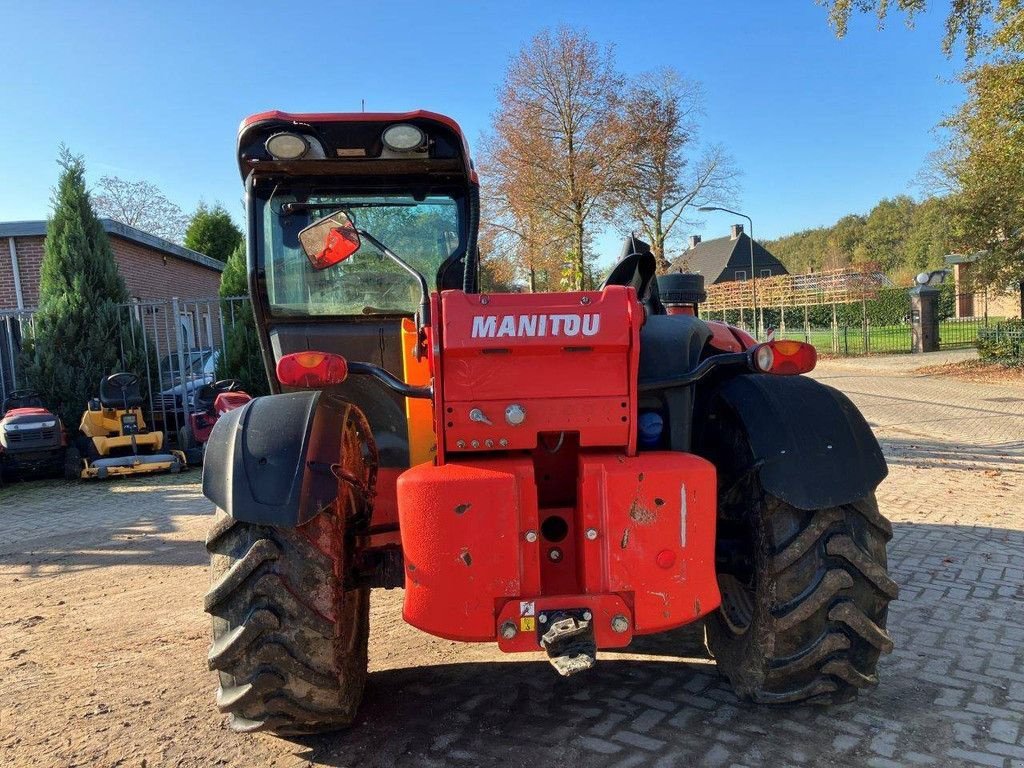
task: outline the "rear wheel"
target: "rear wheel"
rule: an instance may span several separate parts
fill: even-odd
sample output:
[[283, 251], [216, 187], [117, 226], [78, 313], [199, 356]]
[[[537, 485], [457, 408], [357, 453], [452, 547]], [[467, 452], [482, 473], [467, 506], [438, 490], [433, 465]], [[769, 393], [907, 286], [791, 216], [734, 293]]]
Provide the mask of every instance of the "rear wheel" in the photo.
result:
[[361, 700], [367, 668], [369, 590], [343, 591], [340, 558], [319, 549], [314, 540], [341, 547], [338, 524], [323, 513], [301, 529], [280, 529], [237, 522], [220, 510], [206, 542], [212, 558], [212, 583], [205, 599], [205, 608], [213, 617], [213, 644], [208, 655], [209, 669], [219, 672], [220, 684], [216, 698], [218, 709], [229, 714], [229, 724], [234, 731], [271, 730], [286, 733], [310, 732], [350, 724]]
[[897, 597], [898, 587], [886, 571], [886, 543], [892, 536], [890, 523], [879, 513], [873, 494], [851, 504], [815, 510], [800, 510], [762, 490], [755, 472], [729, 472], [729, 467], [750, 468], [750, 453], [742, 433], [723, 424], [726, 439], [720, 447], [733, 458], [721, 471], [717, 565], [723, 606], [707, 620], [707, 646], [739, 695], [761, 703], [789, 703], [811, 700], [825, 703], [848, 701], [861, 689], [877, 684], [876, 666], [881, 654], [891, 652], [893, 643], [885, 630], [888, 602]]
[[81, 453], [76, 445], [72, 444], [67, 447], [64, 458], [63, 471], [65, 480], [72, 481], [80, 479], [83, 466]]
[[345, 726], [353, 720], [361, 700], [366, 676], [369, 617], [369, 589], [345, 589], [345, 580], [354, 547], [350, 526], [365, 518], [374, 481], [376, 456], [365, 420], [354, 408], [349, 408], [343, 429], [342, 464], [332, 468], [339, 479], [338, 500], [298, 528], [279, 528], [236, 521], [219, 509], [206, 544], [211, 556], [211, 586], [205, 597], [205, 610], [213, 616], [213, 643], [208, 656], [209, 669], [219, 672], [218, 708], [229, 715], [229, 726], [236, 731], [271, 730], [280, 733], [307, 733]]
[[196, 443], [191, 427], [187, 424], [179, 428], [177, 436], [178, 446], [181, 451], [187, 452], [196, 447]]

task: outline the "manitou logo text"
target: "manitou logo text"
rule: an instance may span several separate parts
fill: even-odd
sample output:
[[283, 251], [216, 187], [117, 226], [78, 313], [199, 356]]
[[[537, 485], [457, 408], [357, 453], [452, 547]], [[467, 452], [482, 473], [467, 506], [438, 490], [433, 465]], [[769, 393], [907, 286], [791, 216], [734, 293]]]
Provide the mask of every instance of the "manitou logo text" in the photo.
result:
[[600, 330], [600, 313], [580, 314], [539, 314], [529, 315], [479, 316], [473, 318], [471, 338], [531, 337], [554, 337], [595, 336]]

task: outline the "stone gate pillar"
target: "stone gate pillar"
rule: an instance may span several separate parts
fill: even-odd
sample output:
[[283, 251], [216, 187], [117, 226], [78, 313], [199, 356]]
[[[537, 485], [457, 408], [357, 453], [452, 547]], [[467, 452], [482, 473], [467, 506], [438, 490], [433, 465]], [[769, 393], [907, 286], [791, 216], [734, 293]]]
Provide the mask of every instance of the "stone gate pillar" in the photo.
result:
[[919, 285], [909, 291], [911, 302], [911, 316], [912, 352], [917, 353], [939, 351], [938, 299], [941, 292], [937, 289], [923, 285]]

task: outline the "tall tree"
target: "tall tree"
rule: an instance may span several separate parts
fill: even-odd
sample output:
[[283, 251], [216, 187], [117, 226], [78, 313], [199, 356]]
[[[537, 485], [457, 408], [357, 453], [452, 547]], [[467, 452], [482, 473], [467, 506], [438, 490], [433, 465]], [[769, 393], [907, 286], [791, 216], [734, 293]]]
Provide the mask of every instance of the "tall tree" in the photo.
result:
[[1007, 53], [996, 60], [971, 69], [963, 76], [968, 88], [968, 100], [947, 123], [952, 132], [952, 141], [963, 148], [950, 166], [959, 188], [954, 205], [956, 235], [966, 251], [985, 252], [985, 257], [979, 260], [977, 276], [982, 284], [1002, 286], [1017, 282], [1024, 312], [1024, 127], [1024, 56]]
[[[942, 45], [945, 52], [949, 55], [958, 39], [964, 39], [968, 57], [973, 57], [984, 43], [983, 29], [985, 22], [994, 12], [999, 16], [1020, 8], [1020, 0], [951, 0], [946, 20], [946, 30]], [[840, 39], [846, 35], [850, 17], [854, 12], [875, 14], [881, 28], [892, 7], [896, 7], [906, 15], [908, 24], [912, 24], [915, 16], [925, 10], [928, 4], [926, 0], [874, 0], [816, 0], [817, 4], [827, 8], [830, 21]]]
[[201, 202], [190, 219], [184, 238], [184, 246], [190, 249], [204, 254], [225, 263], [243, 240], [243, 233], [234, 222], [226, 209], [218, 202], [212, 208]]
[[[968, 93], [966, 102], [943, 124], [949, 131], [949, 143], [931, 160], [932, 187], [941, 186], [952, 192], [953, 227], [960, 251], [984, 253], [974, 274], [980, 284], [1001, 287], [1017, 283], [1024, 313], [1024, 190], [1024, 56], [1024, 0], [950, 0], [943, 49], [949, 55], [955, 43], [962, 37], [970, 64], [961, 76]], [[881, 24], [890, 8], [890, 0], [816, 0], [829, 8], [829, 15], [839, 37], [845, 34], [850, 15], [855, 11], [876, 13]], [[927, 0], [897, 0], [896, 5], [911, 19], [927, 7]], [[975, 63], [982, 52], [983, 61]]]
[[703, 205], [727, 204], [734, 195], [738, 173], [731, 159], [720, 145], [708, 147], [701, 151], [697, 143], [702, 94], [698, 85], [684, 80], [671, 68], [642, 75], [630, 86], [624, 101], [622, 124], [625, 153], [616, 188], [616, 198], [630, 226], [636, 226], [651, 246], [662, 272], [670, 266], [667, 250], [672, 239], [682, 231], [682, 224], [692, 223], [682, 217], [687, 210]]
[[611, 47], [600, 47], [583, 33], [563, 26], [553, 31], [543, 30], [511, 60], [501, 91], [499, 108], [495, 116], [491, 155], [498, 183], [518, 190], [513, 217], [527, 210], [535, 221], [552, 222], [570, 232], [570, 250], [564, 283], [566, 288], [579, 289], [587, 282], [587, 239], [595, 217], [608, 209], [623, 149], [619, 127], [622, 79], [615, 71]]
[[53, 198], [53, 212], [48, 224], [39, 284], [39, 306], [34, 318], [34, 334], [25, 351], [25, 373], [30, 385], [51, 403], [66, 425], [73, 431], [88, 400], [95, 395], [100, 379], [122, 368], [141, 375], [145, 373], [141, 331], [128, 311], [117, 305], [126, 303], [129, 297], [113, 256], [107, 236], [93, 209], [85, 183], [85, 167], [82, 158], [62, 147], [58, 162], [62, 170]]
[[564, 266], [570, 253], [571, 231], [565, 220], [551, 214], [545, 206], [539, 203], [536, 195], [534, 174], [538, 172], [535, 167], [518, 164], [504, 164], [505, 157], [492, 139], [484, 142], [480, 172], [492, 182], [485, 186], [482, 194], [481, 251], [486, 250], [488, 259], [507, 261], [512, 271], [525, 280], [528, 291], [559, 290]]
[[188, 220], [179, 207], [168, 199], [154, 184], [143, 180], [129, 181], [113, 176], [103, 176], [98, 183], [93, 201], [93, 206], [98, 216], [113, 219], [175, 243], [181, 243]]

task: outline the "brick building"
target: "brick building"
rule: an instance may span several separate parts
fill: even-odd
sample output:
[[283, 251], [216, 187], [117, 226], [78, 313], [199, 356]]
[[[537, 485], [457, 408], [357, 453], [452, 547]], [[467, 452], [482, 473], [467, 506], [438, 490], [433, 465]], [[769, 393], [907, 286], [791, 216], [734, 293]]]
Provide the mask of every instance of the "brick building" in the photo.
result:
[[945, 257], [946, 266], [952, 268], [955, 284], [956, 301], [954, 314], [958, 318], [979, 317], [1020, 318], [1024, 309], [1024, 280], [1009, 288], [1001, 291], [990, 287], [978, 288], [972, 279], [976, 261], [980, 258], [981, 254], [968, 255], [950, 254]]
[[[114, 256], [132, 299], [208, 298], [217, 296], [223, 263], [132, 227], [110, 219], [102, 219], [101, 223], [108, 235]], [[0, 222], [0, 310], [33, 310], [37, 307], [40, 273], [47, 223], [43, 221]]]

